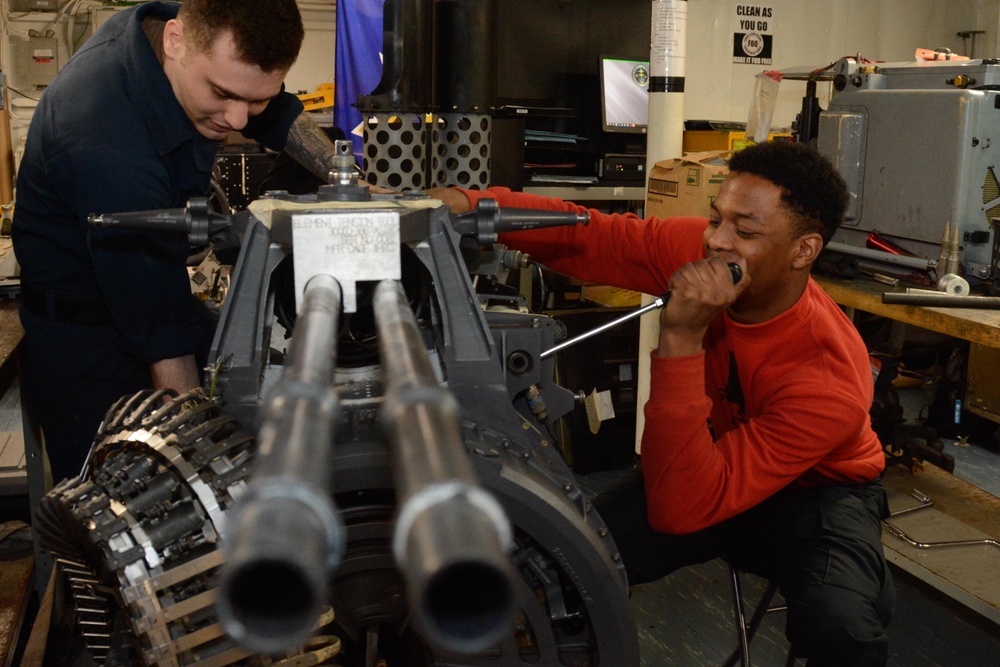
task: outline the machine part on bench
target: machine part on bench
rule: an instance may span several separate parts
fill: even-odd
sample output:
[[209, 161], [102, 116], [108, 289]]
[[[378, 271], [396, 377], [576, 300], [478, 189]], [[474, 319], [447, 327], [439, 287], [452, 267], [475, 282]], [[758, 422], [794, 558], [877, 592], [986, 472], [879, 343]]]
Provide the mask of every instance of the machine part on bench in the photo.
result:
[[[863, 63], [860, 57], [845, 57], [833, 64], [834, 89], [827, 109], [818, 118], [817, 148], [841, 171], [851, 196], [845, 219], [827, 248], [841, 251], [846, 247], [859, 256], [874, 229], [885, 239], [904, 248], [933, 267], [937, 279], [950, 272], [960, 275], [975, 287], [996, 278], [994, 250], [997, 240], [992, 220], [1000, 216], [1000, 180], [997, 169], [1000, 144], [990, 139], [997, 128], [996, 110], [1000, 101], [1000, 64], [995, 60]], [[975, 86], [955, 86], [955, 81], [977, 81]], [[904, 113], [908, 109], [919, 109], [919, 113]]]
[[[254, 483], [234, 505], [224, 546], [227, 560], [216, 605], [223, 628], [243, 646], [260, 653], [275, 654], [293, 650], [308, 639], [325, 603], [324, 591], [329, 571], [338, 564], [344, 548], [344, 530], [332, 499], [331, 469], [334, 422], [337, 417], [337, 398], [333, 386], [336, 340], [341, 307], [341, 289], [336, 280], [327, 275], [316, 275], [306, 284], [299, 320], [299, 335], [294, 338], [288, 367], [263, 404], [264, 423], [258, 435], [258, 452], [254, 464]], [[273, 612], [276, 604], [280, 604], [280, 619]]]

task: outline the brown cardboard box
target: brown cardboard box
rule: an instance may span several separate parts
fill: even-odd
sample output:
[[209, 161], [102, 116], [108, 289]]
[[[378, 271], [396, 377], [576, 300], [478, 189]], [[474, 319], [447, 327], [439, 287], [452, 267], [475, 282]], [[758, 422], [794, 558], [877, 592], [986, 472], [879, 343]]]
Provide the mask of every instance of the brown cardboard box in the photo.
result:
[[692, 153], [680, 158], [664, 160], [656, 163], [650, 173], [648, 186], [646, 215], [654, 217], [699, 216], [708, 217], [711, 203], [715, 198], [728, 171], [726, 160], [732, 151], [711, 151], [700, 153]]

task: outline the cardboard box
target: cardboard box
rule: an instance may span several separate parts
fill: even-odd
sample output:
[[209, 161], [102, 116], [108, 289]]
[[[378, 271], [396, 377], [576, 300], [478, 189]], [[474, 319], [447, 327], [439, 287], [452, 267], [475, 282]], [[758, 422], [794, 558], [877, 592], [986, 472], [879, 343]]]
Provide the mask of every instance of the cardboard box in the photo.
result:
[[699, 216], [708, 218], [711, 203], [715, 198], [728, 171], [726, 160], [732, 151], [711, 151], [685, 155], [684, 157], [665, 160], [656, 163], [650, 172], [645, 215], [655, 217]]

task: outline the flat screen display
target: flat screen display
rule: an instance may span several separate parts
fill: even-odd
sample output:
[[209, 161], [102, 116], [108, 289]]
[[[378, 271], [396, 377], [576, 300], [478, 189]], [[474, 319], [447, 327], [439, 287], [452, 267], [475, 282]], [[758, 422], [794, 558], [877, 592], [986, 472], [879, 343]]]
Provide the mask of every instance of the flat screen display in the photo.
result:
[[623, 132], [646, 133], [648, 114], [649, 63], [645, 61], [610, 57], [601, 57], [601, 93], [603, 126], [606, 132]]

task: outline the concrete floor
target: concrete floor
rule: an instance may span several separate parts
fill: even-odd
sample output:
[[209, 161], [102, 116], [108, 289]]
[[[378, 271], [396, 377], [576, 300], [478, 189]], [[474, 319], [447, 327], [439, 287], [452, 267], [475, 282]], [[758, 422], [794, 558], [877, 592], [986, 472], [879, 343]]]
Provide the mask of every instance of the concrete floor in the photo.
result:
[[[633, 587], [631, 601], [641, 642], [641, 665], [645, 667], [696, 667], [722, 664], [737, 644], [728, 572], [723, 562], [715, 561], [681, 570], [658, 582]], [[893, 572], [897, 588], [897, 607], [891, 629], [891, 667], [982, 667], [1000, 665], [1000, 627], [906, 572], [894, 566]], [[961, 446], [950, 440], [945, 449], [956, 458], [955, 475], [1000, 497], [1000, 453], [984, 446]], [[785, 665], [788, 646], [783, 633], [783, 613], [768, 614], [751, 648], [752, 663], [759, 667]], [[20, 431], [20, 409], [16, 389], [0, 399], [0, 431]], [[763, 580], [746, 574], [744, 583], [748, 614], [765, 588]], [[580, 477], [590, 493], [613, 481], [620, 472], [606, 471]], [[924, 399], [919, 391], [906, 400], [918, 402]], [[983, 576], [996, 577], [996, 573], [982, 572]]]
[[[661, 581], [633, 587], [631, 601], [640, 637], [642, 667], [694, 667], [722, 665], [737, 644], [728, 568], [719, 560], [679, 570]], [[898, 595], [895, 616], [889, 630], [891, 646], [890, 667], [993, 667], [1000, 664], [1000, 625], [900, 568], [892, 567]], [[1000, 498], [1000, 450], [945, 439], [945, 451], [955, 457], [954, 476]], [[785, 640], [783, 613], [768, 614], [751, 646], [752, 665], [763, 667], [785, 665], [789, 643]], [[978, 553], [962, 555], [979, 564], [968, 567], [972, 576], [995, 580], [1000, 573], [994, 563], [1000, 549], [973, 547], [986, 551], [977, 562]], [[910, 422], [933, 393], [931, 387], [903, 391], [901, 399]], [[744, 575], [745, 603], [748, 615], [762, 594], [767, 583], [752, 575]], [[587, 492], [595, 493], [618, 478], [622, 472], [606, 471], [581, 477]]]
[[[722, 665], [736, 645], [736, 635], [727, 568], [721, 561], [713, 561], [677, 572], [658, 582], [632, 588], [632, 606], [640, 636], [641, 667], [694, 667]], [[892, 568], [897, 594], [895, 614], [890, 629], [890, 667], [995, 667], [1000, 659], [1000, 628], [899, 569]], [[783, 632], [784, 618], [781, 612], [768, 614], [751, 646], [752, 665], [762, 667], [785, 665], [788, 648]], [[745, 574], [745, 597], [750, 608], [763, 592], [764, 581]]]

